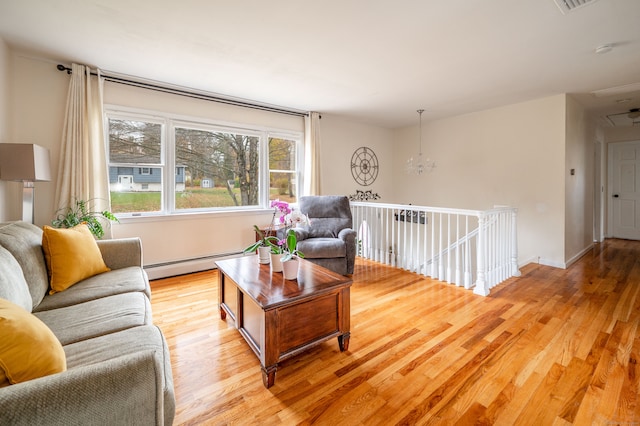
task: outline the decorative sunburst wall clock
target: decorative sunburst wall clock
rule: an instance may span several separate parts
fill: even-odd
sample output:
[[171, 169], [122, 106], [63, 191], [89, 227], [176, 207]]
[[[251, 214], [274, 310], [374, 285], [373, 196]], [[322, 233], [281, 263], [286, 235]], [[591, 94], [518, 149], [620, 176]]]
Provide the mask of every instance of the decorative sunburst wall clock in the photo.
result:
[[354, 179], [357, 183], [363, 186], [369, 186], [376, 180], [378, 173], [379, 166], [377, 157], [373, 150], [367, 147], [359, 147], [354, 152], [351, 159], [351, 172]]

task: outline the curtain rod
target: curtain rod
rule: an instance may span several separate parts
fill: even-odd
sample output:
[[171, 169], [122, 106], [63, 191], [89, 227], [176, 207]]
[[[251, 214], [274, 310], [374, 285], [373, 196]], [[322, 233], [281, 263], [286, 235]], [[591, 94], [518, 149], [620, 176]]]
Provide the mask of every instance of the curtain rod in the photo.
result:
[[[308, 113], [270, 106], [257, 104], [246, 101], [231, 99], [213, 95], [194, 92], [185, 89], [173, 88], [141, 81], [137, 81], [102, 73], [99, 74], [107, 81], [148, 89], [171, 94], [220, 103], [277, 113], [303, 117], [309, 115]], [[56, 68], [60, 71], [66, 71], [68, 75], [72, 73], [72, 69], [59, 63]], [[99, 75], [95, 72], [91, 71], [91, 75]]]

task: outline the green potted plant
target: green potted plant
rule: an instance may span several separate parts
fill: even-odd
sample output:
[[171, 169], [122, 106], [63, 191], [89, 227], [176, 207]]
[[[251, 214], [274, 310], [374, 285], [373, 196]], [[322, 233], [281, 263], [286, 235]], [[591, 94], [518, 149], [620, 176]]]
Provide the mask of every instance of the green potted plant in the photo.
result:
[[280, 260], [284, 262], [290, 261], [296, 257], [304, 258], [304, 254], [297, 249], [297, 237], [296, 233], [294, 229], [289, 229], [286, 235], [285, 242], [281, 251], [283, 255]]
[[309, 224], [309, 220], [307, 216], [298, 211], [291, 211], [291, 213], [287, 214], [284, 221], [286, 228], [286, 232], [284, 240], [279, 242], [283, 251], [283, 255], [280, 259], [282, 263], [284, 278], [288, 280], [296, 280], [299, 267], [298, 258], [304, 258], [304, 254], [297, 249], [297, 236], [296, 231], [293, 227], [305, 224]]
[[278, 240], [276, 236], [267, 236], [265, 232], [260, 229], [257, 225], [254, 225], [254, 229], [258, 237], [258, 241], [245, 248], [243, 251], [245, 253], [252, 253], [258, 251], [259, 258], [259, 262], [264, 264], [269, 263], [270, 252], [271, 252], [273, 248], [277, 248], [277, 244]]
[[93, 200], [79, 200], [75, 199], [74, 205], [58, 210], [56, 219], [52, 220], [52, 226], [56, 228], [71, 228], [85, 222], [92, 234], [98, 239], [104, 237], [104, 230], [103, 221], [111, 221], [119, 223], [119, 219], [112, 213], [106, 210], [102, 211], [94, 211], [93, 207]]

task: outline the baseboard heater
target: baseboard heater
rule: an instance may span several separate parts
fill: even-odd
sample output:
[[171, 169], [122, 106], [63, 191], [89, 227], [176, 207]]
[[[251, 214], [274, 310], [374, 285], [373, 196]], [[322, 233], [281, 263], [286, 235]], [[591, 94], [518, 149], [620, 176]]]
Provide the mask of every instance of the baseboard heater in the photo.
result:
[[240, 256], [243, 252], [231, 252], [229, 253], [223, 253], [207, 256], [197, 257], [159, 263], [144, 265], [144, 269], [147, 273], [150, 280], [197, 272], [214, 269], [216, 268], [215, 261]]

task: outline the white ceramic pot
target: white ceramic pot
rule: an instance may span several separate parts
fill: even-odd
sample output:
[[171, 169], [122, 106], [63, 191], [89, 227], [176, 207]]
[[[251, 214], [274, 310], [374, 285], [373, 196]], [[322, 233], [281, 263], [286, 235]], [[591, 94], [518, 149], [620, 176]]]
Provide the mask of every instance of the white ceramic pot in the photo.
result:
[[281, 260], [282, 254], [275, 254], [271, 253], [271, 268], [272, 272], [282, 272], [283, 268], [283, 266]]
[[292, 259], [284, 262], [282, 262], [283, 272], [284, 278], [288, 280], [296, 280], [297, 278], [299, 266], [299, 262], [297, 258]]
[[258, 247], [258, 249], [259, 263], [264, 264], [269, 264], [270, 262], [270, 247]]

